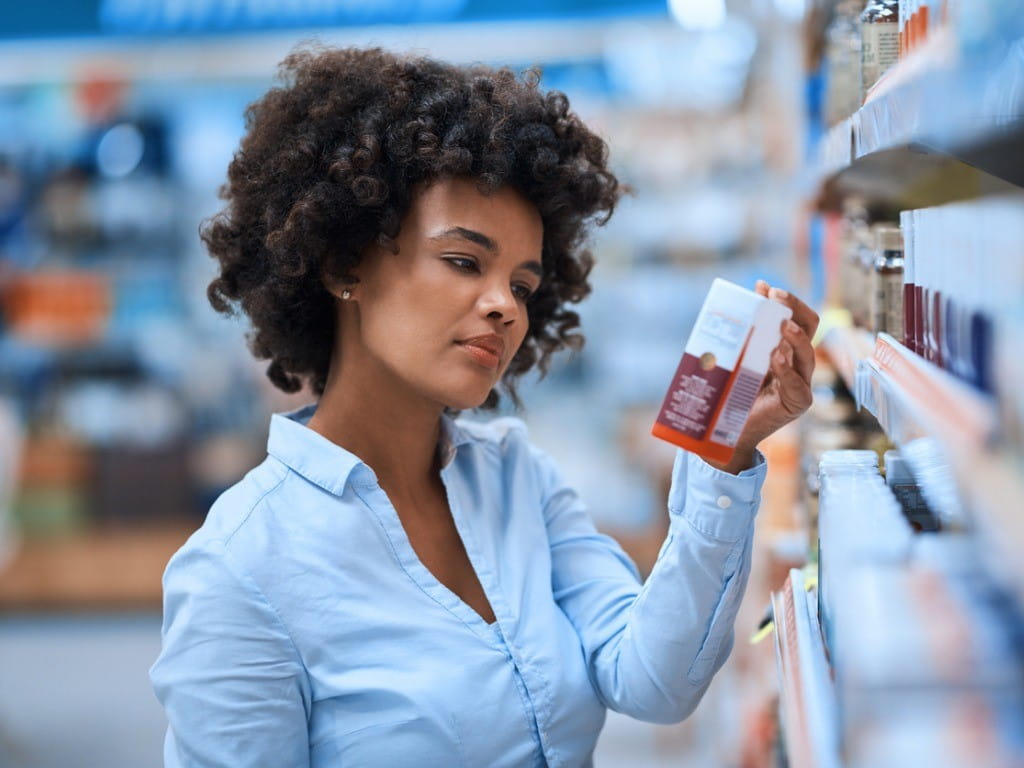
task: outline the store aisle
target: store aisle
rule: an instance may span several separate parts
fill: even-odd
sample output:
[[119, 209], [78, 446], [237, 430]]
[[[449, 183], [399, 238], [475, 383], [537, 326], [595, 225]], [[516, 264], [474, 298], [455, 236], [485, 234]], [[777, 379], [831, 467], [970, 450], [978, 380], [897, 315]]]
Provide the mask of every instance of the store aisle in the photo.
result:
[[0, 765], [15, 768], [71, 768], [91, 766], [157, 768], [162, 765], [162, 742], [165, 723], [163, 713], [149, 686], [147, 671], [159, 649], [160, 616], [155, 615], [0, 618]]
[[688, 768], [694, 764], [685, 757], [686, 726], [662, 726], [644, 723], [614, 712], [609, 712], [607, 721], [598, 743], [594, 758], [595, 768]]

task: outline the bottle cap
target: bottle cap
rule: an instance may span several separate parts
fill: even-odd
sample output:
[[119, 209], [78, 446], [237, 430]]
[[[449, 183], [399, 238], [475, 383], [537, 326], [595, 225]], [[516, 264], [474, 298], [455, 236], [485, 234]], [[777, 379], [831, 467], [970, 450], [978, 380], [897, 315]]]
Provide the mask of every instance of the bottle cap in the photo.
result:
[[846, 449], [848, 450], [834, 450], [825, 452], [820, 459], [819, 466], [820, 472], [825, 473], [834, 469], [841, 470], [849, 468], [868, 469], [874, 469], [877, 473], [878, 465], [878, 457], [876, 451], [866, 450]]
[[915, 483], [913, 475], [905, 460], [899, 452], [895, 450], [890, 450], [885, 453], [884, 458], [886, 480], [889, 485]]

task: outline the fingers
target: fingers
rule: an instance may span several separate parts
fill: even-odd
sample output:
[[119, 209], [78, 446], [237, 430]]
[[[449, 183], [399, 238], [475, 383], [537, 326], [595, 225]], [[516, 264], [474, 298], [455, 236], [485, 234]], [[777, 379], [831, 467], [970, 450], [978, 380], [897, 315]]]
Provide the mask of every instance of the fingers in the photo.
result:
[[801, 300], [784, 289], [771, 286], [764, 280], [758, 280], [755, 285], [755, 292], [760, 295], [777, 301], [789, 307], [793, 313], [792, 318], [804, 331], [809, 339], [813, 338], [819, 323], [819, 315]]
[[813, 338], [819, 323], [819, 316], [799, 298], [780, 288], [771, 287], [768, 292], [768, 297], [789, 307], [792, 311], [792, 320], [803, 329], [808, 338]]
[[794, 349], [785, 339], [772, 354], [770, 367], [776, 378], [779, 400], [787, 412], [794, 416], [798, 416], [810, 407], [812, 399], [811, 389], [808, 381], [803, 378], [794, 366], [788, 356], [794, 353]]
[[792, 350], [792, 357], [790, 361], [797, 372], [805, 382], [810, 383], [815, 364], [815, 353], [809, 337], [799, 325], [790, 319], [782, 322], [783, 343], [788, 343]]
[[792, 319], [783, 322], [782, 328], [783, 340], [779, 346], [787, 363], [803, 381], [809, 384], [815, 365], [814, 351], [811, 342], [819, 323], [819, 316], [801, 300], [783, 289], [771, 286], [765, 280], [757, 280], [754, 291], [760, 295], [782, 303], [792, 310]]

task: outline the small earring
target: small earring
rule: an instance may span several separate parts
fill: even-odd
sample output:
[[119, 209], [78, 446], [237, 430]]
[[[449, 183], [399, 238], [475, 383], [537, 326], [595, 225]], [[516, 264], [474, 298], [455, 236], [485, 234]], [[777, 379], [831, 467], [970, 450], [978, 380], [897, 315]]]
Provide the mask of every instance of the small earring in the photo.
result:
[[347, 300], [351, 298], [351, 292], [348, 288], [342, 290], [341, 297], [343, 300]]

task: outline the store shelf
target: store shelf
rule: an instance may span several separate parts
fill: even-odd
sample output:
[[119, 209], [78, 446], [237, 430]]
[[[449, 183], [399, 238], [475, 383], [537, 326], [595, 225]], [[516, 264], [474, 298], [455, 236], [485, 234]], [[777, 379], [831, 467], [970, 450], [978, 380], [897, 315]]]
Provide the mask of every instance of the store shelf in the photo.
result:
[[156, 529], [136, 530], [111, 530], [26, 540], [6, 567], [0, 571], [0, 612], [69, 610], [76, 611], [117, 610], [160, 610], [162, 598], [162, 573], [170, 557], [185, 542], [193, 527], [183, 524]]
[[913, 353], [887, 334], [879, 334], [872, 357], [860, 360], [857, 366], [855, 393], [858, 405], [871, 412], [908, 461], [929, 505], [947, 525], [974, 528], [993, 556], [990, 565], [997, 578], [1024, 598], [1024, 562], [1018, 552], [1024, 537], [1024, 515], [1019, 514], [1024, 493], [1024, 481], [1014, 468], [1012, 459], [998, 445], [999, 416], [994, 401]]
[[839, 758], [839, 736], [836, 697], [818, 623], [815, 592], [807, 590], [802, 572], [793, 568], [781, 591], [772, 594], [777, 660], [781, 684], [781, 716], [789, 765], [793, 768], [838, 768], [841, 764]]
[[[966, 451], [983, 450], [995, 440], [998, 422], [997, 409], [993, 400], [912, 352], [890, 335], [881, 332], [877, 337], [871, 357], [858, 362], [856, 393], [861, 405], [867, 406], [878, 419], [888, 434], [897, 442], [907, 442], [923, 435], [935, 437], [951, 446], [955, 444]], [[884, 391], [877, 388], [876, 383], [885, 384]], [[880, 395], [873, 399], [868, 394]]]
[[860, 328], [846, 326], [831, 328], [823, 337], [821, 342], [833, 365], [851, 393], [855, 391], [857, 365], [859, 361], [868, 358], [872, 353], [875, 342], [874, 334]]
[[815, 171], [819, 208], [840, 211], [843, 199], [856, 195], [874, 204], [903, 209], [927, 207], [975, 197], [1018, 191], [1024, 184], [1024, 152], [1019, 151], [1024, 138], [1024, 59], [1010, 51], [1000, 61], [964, 61], [951, 34], [937, 35], [929, 46], [902, 61], [875, 87], [861, 110], [832, 128], [819, 143]]

